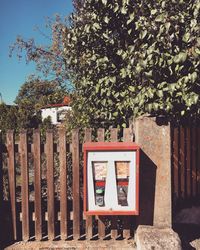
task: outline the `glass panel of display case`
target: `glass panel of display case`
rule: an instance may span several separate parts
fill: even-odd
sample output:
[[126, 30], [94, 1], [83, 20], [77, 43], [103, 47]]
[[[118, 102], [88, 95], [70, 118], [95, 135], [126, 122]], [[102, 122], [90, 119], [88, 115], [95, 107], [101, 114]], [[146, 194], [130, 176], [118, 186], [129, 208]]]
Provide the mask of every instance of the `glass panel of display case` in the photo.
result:
[[104, 201], [105, 193], [106, 178], [107, 174], [107, 162], [93, 162], [93, 176], [94, 184], [95, 200], [95, 204], [102, 207], [103, 206], [105, 206], [105, 199]]
[[128, 206], [128, 198], [127, 200], [128, 195], [128, 191], [129, 177], [129, 173], [130, 169], [129, 168], [130, 162], [128, 161], [116, 161], [115, 164], [115, 171], [116, 175], [117, 189], [118, 201], [118, 205], [124, 206]]

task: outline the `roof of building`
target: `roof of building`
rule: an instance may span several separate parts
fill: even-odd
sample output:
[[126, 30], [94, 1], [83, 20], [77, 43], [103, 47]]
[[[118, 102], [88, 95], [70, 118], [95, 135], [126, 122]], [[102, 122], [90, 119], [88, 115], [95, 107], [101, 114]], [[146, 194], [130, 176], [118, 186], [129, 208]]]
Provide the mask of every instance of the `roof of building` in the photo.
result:
[[49, 108], [58, 107], [69, 106], [71, 99], [70, 101], [70, 97], [66, 96], [65, 96], [62, 103], [54, 104], [49, 104], [43, 107], [42, 108], [42, 109]]

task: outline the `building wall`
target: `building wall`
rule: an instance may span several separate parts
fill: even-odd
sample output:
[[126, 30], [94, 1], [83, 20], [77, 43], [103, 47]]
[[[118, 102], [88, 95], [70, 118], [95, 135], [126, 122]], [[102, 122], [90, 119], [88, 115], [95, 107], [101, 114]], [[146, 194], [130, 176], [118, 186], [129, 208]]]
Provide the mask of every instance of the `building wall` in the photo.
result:
[[71, 110], [71, 107], [67, 106], [61, 106], [63, 107], [58, 107], [44, 108], [40, 111], [42, 111], [42, 120], [43, 120], [48, 117], [50, 116], [51, 118], [52, 124], [57, 125], [55, 124], [59, 124], [61, 123], [57, 120], [57, 116], [58, 112], [63, 111]]

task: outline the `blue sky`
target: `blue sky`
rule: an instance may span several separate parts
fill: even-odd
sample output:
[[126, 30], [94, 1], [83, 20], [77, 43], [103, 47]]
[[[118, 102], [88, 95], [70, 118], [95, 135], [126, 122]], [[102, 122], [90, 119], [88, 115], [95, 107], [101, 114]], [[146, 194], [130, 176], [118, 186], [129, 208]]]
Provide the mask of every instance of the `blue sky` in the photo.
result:
[[24, 59], [19, 62], [16, 56], [9, 58], [9, 46], [14, 43], [17, 35], [20, 35], [26, 39], [31, 38], [35, 38], [36, 42], [40, 44], [47, 44], [50, 42], [46, 38], [41, 35], [35, 28], [37, 25], [44, 33], [48, 32], [45, 27], [45, 17], [53, 17], [57, 13], [61, 15], [61, 16], [65, 16], [72, 12], [72, 0], [0, 0], [0, 93], [2, 94], [4, 102], [8, 104], [12, 104], [17, 94], [20, 87], [25, 81], [29, 75], [35, 73], [35, 65], [31, 63], [27, 65]]

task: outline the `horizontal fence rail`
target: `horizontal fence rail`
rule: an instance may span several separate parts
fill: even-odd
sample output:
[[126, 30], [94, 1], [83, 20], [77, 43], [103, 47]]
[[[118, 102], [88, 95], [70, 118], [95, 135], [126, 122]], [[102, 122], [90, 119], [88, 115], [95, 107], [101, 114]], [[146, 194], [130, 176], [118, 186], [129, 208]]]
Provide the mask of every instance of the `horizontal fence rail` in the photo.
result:
[[127, 128], [123, 130], [123, 138], [117, 129], [111, 129], [109, 133], [105, 133], [105, 129], [99, 129], [95, 132], [89, 128], [82, 133], [78, 129], [73, 130], [71, 138], [68, 138], [64, 129], [60, 129], [56, 132], [49, 129], [43, 139], [39, 130], [34, 130], [31, 135], [25, 130], [21, 131], [19, 135], [15, 136], [14, 131], [8, 131], [6, 135], [6, 143], [1, 145], [2, 151], [8, 171], [8, 178], [9, 200], [11, 208], [11, 219], [13, 240], [40, 240], [47, 239], [49, 240], [60, 239], [64, 240], [69, 239], [103, 239], [107, 238], [116, 239], [128, 239], [133, 235], [132, 216], [84, 216], [83, 211], [83, 160], [82, 145], [84, 142], [97, 141], [102, 142], [106, 140], [112, 142], [123, 141], [127, 142], [132, 141], [133, 136], [131, 130]]

